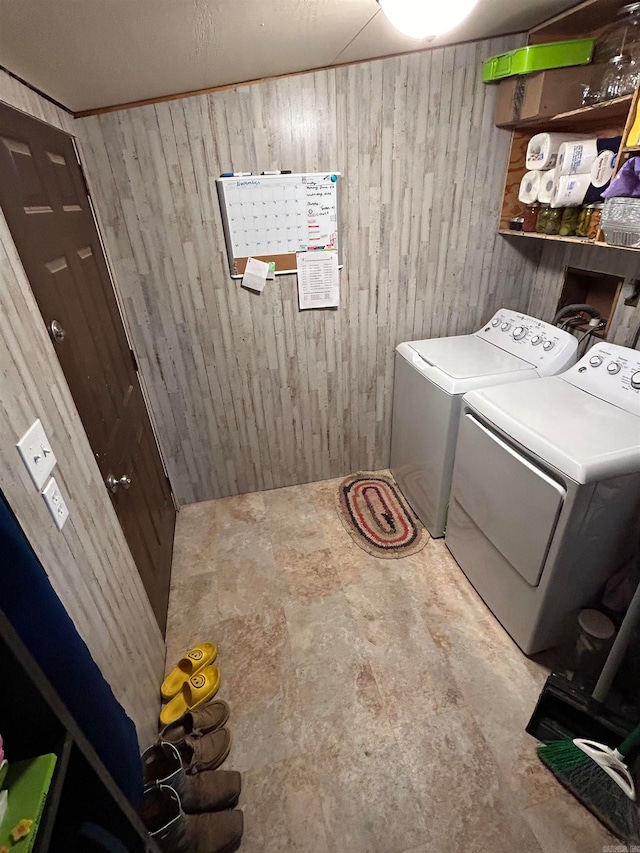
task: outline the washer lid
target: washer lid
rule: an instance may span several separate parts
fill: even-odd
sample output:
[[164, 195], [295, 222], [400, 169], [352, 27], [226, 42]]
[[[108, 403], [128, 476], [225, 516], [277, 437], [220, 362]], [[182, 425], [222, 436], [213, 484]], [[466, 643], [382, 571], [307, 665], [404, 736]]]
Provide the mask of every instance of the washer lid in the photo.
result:
[[533, 369], [531, 364], [474, 335], [465, 335], [409, 342], [409, 346], [414, 350], [428, 363], [436, 367], [454, 379], [466, 379]]
[[602, 400], [554, 376], [508, 385], [472, 391], [465, 395], [464, 402], [522, 446], [578, 483], [586, 483], [621, 475], [640, 472], [640, 418]]

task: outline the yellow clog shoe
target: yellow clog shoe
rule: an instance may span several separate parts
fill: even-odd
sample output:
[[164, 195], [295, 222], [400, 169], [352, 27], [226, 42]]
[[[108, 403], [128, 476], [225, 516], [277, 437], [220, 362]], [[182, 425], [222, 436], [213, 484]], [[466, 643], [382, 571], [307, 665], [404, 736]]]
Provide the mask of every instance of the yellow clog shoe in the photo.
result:
[[165, 679], [161, 686], [161, 695], [166, 699], [170, 699], [179, 693], [184, 683], [195, 674], [213, 662], [217, 656], [217, 648], [215, 644], [205, 642], [195, 646], [183, 657]]
[[221, 679], [219, 669], [215, 666], [208, 666], [196, 673], [183, 683], [181, 690], [162, 709], [160, 715], [161, 725], [166, 726], [176, 721], [188, 711], [193, 711], [207, 702], [216, 694], [219, 688]]

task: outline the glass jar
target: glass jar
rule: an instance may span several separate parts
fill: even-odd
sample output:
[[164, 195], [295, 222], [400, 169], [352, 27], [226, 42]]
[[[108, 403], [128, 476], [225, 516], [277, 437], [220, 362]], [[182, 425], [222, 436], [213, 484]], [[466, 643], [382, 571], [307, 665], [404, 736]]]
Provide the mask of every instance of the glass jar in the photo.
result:
[[589, 223], [588, 238], [595, 240], [599, 229], [602, 215], [603, 204], [594, 204], [592, 207], [592, 211]]
[[542, 203], [538, 212], [538, 215], [536, 223], [536, 233], [543, 234], [547, 232], [545, 231], [550, 209], [550, 205], [547, 203]]
[[630, 57], [624, 54], [618, 54], [610, 59], [601, 82], [598, 97], [598, 101], [605, 101], [614, 99], [633, 92], [633, 87], [629, 92], [628, 88], [630, 79], [633, 75]]
[[540, 207], [539, 203], [534, 203], [525, 208], [523, 220], [523, 232], [535, 232], [537, 223], [538, 215]]
[[581, 212], [581, 208], [577, 207], [566, 207], [563, 212], [558, 233], [561, 236], [575, 236]]
[[592, 62], [596, 64], [609, 62], [613, 57], [624, 53], [636, 60], [640, 60], [640, 2], [634, 2], [621, 7], [613, 22], [604, 28], [596, 40]]
[[547, 235], [555, 235], [559, 234], [564, 208], [549, 208], [543, 233]]
[[577, 227], [576, 228], [576, 236], [583, 237], [588, 237], [589, 225], [593, 207], [592, 205], [589, 205], [580, 209], [580, 214]]

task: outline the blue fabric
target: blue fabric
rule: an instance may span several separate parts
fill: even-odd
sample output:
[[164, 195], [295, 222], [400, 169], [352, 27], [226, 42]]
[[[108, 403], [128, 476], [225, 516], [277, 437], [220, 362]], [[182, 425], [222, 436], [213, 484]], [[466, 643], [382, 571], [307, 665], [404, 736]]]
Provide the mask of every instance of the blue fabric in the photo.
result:
[[133, 806], [137, 809], [142, 799], [143, 785], [142, 768], [135, 726], [116, 699], [50, 583], [46, 574], [4, 497], [0, 491], [0, 606], [51, 683], [119, 787]]

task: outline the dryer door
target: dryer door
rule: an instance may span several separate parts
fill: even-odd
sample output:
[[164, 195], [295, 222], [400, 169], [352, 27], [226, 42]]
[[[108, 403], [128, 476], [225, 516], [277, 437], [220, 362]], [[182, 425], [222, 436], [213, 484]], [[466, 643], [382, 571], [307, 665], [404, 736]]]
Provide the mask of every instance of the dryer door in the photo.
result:
[[525, 458], [468, 412], [462, 418], [456, 455], [453, 488], [455, 498], [477, 526], [512, 566], [532, 587], [538, 585], [566, 492], [565, 488]]

